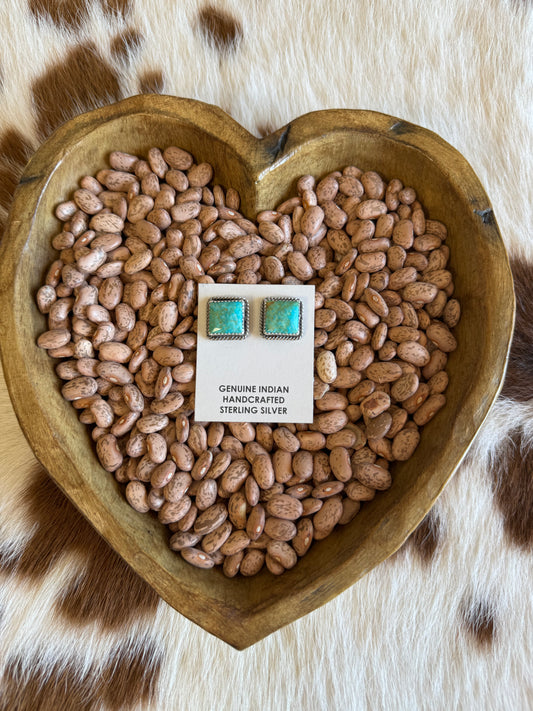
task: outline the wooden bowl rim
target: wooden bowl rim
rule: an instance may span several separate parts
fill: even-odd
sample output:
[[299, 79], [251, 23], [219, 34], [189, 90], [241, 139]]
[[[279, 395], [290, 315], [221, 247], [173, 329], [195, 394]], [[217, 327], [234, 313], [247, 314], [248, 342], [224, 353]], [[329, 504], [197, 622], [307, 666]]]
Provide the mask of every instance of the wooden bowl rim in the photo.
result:
[[[345, 109], [315, 111], [299, 117], [269, 136], [257, 139], [218, 107], [194, 100], [160, 95], [139, 95], [79, 116], [60, 126], [36, 152], [26, 167], [15, 194], [0, 252], [0, 319], [3, 335], [1, 351], [6, 381], [20, 425], [36, 456], [66, 495], [115, 550], [170, 604], [190, 619], [238, 649], [242, 649], [330, 600], [397, 550], [431, 507], [465, 455], [475, 434], [485, 419], [502, 386], [514, 324], [514, 296], [511, 271], [490, 203], [471, 167], [461, 154], [435, 133], [397, 118], [377, 112]], [[135, 543], [127, 551], [104, 515], [95, 515], [94, 491], [84, 491], [82, 476], [72, 477], [68, 470], [74, 466], [67, 447], [59, 446], [60, 458], [49, 445], [55, 430], [39, 402], [37, 386], [30, 379], [21, 382], [17, 361], [23, 363], [29, 346], [21, 339], [17, 323], [27, 304], [24, 281], [17, 268], [19, 254], [28, 244], [41, 197], [54, 171], [76, 145], [103, 123], [136, 114], [159, 114], [185, 122], [214, 137], [223, 128], [245, 167], [259, 181], [297, 153], [300, 146], [333, 130], [378, 134], [426, 154], [470, 201], [484, 235], [494, 251], [506, 278], [499, 286], [498, 303], [503, 322], [498, 340], [500, 358], [497, 362], [482, 363], [474, 389], [466, 395], [466, 402], [476, 406], [475, 416], [462, 417], [461, 439], [470, 443], [428, 487], [416, 489], [415, 503], [411, 503], [408, 511], [402, 510], [402, 496], [391, 505], [389, 517], [367, 533], [381, 544], [378, 554], [369, 561], [356, 555], [339, 566], [332, 581], [318, 572], [312, 579], [294, 586], [289, 600], [277, 600], [250, 608], [243, 599], [242, 605], [226, 606], [222, 604], [203, 605], [199, 613], [193, 602], [188, 605], [169, 596], [167, 584], [173, 580], [168, 571], [154, 570], [147, 558], [147, 552]], [[36, 431], [33, 417], [28, 414], [28, 397], [32, 404], [32, 413], [40, 412], [43, 428]], [[28, 202], [24, 188], [31, 184], [36, 200]], [[194, 593], [195, 589], [182, 580], [182, 595]], [[48, 153], [58, 157], [52, 166], [44, 160]]]

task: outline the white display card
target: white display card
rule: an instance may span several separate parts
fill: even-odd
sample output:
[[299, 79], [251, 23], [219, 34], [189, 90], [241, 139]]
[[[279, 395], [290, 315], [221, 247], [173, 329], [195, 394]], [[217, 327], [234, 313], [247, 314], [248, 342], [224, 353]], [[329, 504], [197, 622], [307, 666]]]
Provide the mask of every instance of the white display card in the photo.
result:
[[[259, 284], [198, 284], [198, 329], [196, 375], [195, 421], [206, 422], [220, 421], [227, 422], [311, 423], [313, 419], [314, 321], [314, 286]], [[243, 298], [249, 301], [249, 332], [246, 338], [237, 341], [207, 338], [207, 302], [212, 297]], [[261, 318], [262, 300], [268, 297], [298, 298], [302, 304], [301, 338], [293, 340], [277, 340], [264, 338], [261, 334]]]

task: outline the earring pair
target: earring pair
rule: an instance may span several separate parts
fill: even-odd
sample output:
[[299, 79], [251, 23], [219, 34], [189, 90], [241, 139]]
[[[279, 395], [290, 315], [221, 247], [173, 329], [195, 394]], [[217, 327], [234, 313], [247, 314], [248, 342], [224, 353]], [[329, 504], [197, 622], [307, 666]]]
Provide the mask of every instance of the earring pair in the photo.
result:
[[[248, 299], [233, 297], [211, 297], [207, 303], [207, 338], [222, 340], [243, 340], [249, 335], [250, 307]], [[261, 308], [261, 336], [266, 339], [292, 340], [301, 338], [302, 330], [302, 303], [300, 299], [283, 297], [270, 297], [262, 299]]]

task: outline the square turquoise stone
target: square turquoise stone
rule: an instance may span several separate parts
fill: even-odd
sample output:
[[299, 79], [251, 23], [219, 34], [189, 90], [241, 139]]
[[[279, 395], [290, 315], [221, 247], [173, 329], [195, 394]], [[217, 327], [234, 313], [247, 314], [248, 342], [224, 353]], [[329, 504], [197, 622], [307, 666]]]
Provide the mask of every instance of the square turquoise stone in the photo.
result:
[[207, 311], [207, 335], [209, 338], [222, 339], [245, 339], [248, 329], [248, 314], [247, 303], [244, 299], [232, 298], [212, 298], [208, 300]]
[[264, 338], [291, 339], [297, 339], [301, 337], [302, 312], [302, 304], [300, 300], [295, 298], [267, 298], [263, 301], [262, 320], [262, 329]]

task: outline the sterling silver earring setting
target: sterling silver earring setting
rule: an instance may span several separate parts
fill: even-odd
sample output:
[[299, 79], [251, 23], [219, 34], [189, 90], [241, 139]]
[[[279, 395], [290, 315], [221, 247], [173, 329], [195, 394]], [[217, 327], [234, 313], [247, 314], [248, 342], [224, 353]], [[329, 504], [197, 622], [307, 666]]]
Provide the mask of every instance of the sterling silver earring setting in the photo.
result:
[[295, 340], [301, 338], [302, 328], [302, 304], [301, 300], [297, 298], [275, 297], [263, 299], [261, 310], [261, 324], [262, 336], [267, 339], [286, 340]]
[[207, 307], [207, 334], [208, 338], [220, 340], [242, 340], [246, 338], [249, 332], [249, 307], [248, 300], [243, 298], [225, 297], [213, 297], [208, 300]]

